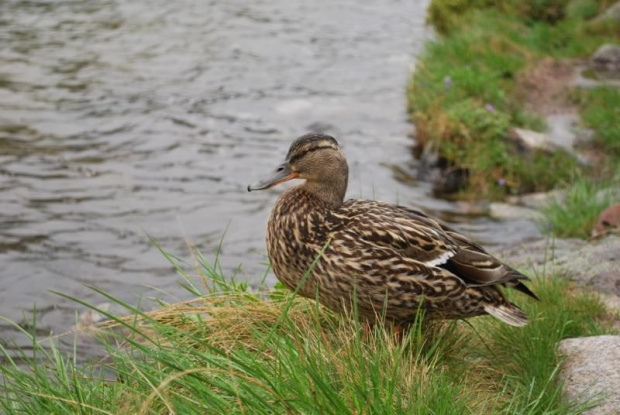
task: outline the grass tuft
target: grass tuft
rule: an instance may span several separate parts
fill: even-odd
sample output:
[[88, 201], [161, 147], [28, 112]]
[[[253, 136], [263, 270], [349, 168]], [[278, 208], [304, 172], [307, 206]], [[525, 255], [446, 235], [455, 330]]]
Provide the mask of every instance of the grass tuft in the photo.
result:
[[564, 238], [577, 238], [588, 239], [595, 223], [601, 212], [613, 203], [618, 201], [618, 188], [620, 184], [620, 175], [614, 179], [597, 182], [585, 177], [579, 177], [566, 187], [564, 197], [552, 200], [543, 210], [546, 222], [542, 227], [543, 231], [550, 233], [557, 237]]

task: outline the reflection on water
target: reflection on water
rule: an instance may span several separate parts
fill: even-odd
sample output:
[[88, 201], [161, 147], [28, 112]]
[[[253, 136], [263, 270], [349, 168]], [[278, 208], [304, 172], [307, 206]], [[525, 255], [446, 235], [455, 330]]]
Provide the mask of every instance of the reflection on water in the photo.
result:
[[[163, 296], [159, 289], [169, 293], [167, 300], [187, 297], [171, 269], [149, 241], [145, 230], [168, 249], [184, 255], [187, 238], [209, 256], [228, 227], [221, 258], [227, 271], [243, 263], [243, 276], [255, 283], [264, 269], [264, 224], [278, 191], [246, 194], [247, 183], [276, 166], [293, 138], [310, 130], [323, 130], [338, 137], [351, 163], [350, 197], [363, 196], [421, 206], [450, 220], [459, 212], [455, 204], [432, 198], [428, 185], [414, 181], [403, 92], [415, 53], [419, 53], [427, 33], [423, 21], [427, 1], [395, 0], [320, 0], [316, 2], [281, 0], [245, 0], [25, 1], [0, 1], [0, 261], [0, 314], [18, 320], [36, 304], [41, 334], [64, 331], [75, 323], [76, 304], [48, 292], [53, 290], [96, 303], [101, 301], [85, 286], [92, 285], [135, 304], [139, 296]], [[456, 216], [463, 229], [490, 243], [528, 236], [533, 230], [520, 223], [496, 223], [484, 218]], [[13, 330], [0, 325], [0, 340], [12, 338]]]

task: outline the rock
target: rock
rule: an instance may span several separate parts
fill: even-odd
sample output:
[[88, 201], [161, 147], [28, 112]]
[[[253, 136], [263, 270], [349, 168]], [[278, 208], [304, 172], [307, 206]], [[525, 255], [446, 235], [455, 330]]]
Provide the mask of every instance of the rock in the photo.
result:
[[443, 195], [447, 195], [455, 193], [466, 186], [468, 181], [468, 170], [455, 166], [451, 166], [445, 158], [441, 157], [433, 146], [416, 146], [413, 150], [414, 155], [419, 161], [417, 172], [418, 179], [428, 181], [432, 183], [434, 193]]
[[499, 219], [519, 219], [523, 218], [538, 222], [542, 221], [544, 217], [541, 212], [530, 208], [517, 206], [506, 203], [491, 203], [489, 207], [489, 215], [494, 218]]
[[479, 216], [488, 215], [489, 213], [490, 203], [483, 201], [457, 201], [456, 204], [459, 215], [475, 216]]
[[570, 152], [572, 152], [575, 145], [578, 139], [581, 135], [577, 127], [580, 121], [579, 115], [575, 112], [571, 112], [569, 113], [564, 113], [549, 115], [546, 119], [549, 131], [548, 138], [552, 145], [562, 148]]
[[559, 346], [559, 353], [566, 356], [559, 378], [563, 384], [565, 393], [575, 402], [581, 402], [591, 400], [600, 404], [594, 408], [586, 411], [583, 415], [618, 415], [620, 406], [620, 336], [606, 335], [581, 338], [567, 339], [562, 341]]
[[595, 20], [600, 22], [604, 21], [608, 21], [610, 20], [616, 22], [620, 22], [620, 2], [617, 2], [611, 6], [598, 16]]
[[620, 75], [620, 45], [610, 44], [604, 44], [593, 54], [590, 60], [592, 67], [599, 75], [616, 77]]
[[597, 192], [596, 197], [597, 201], [603, 201], [607, 200], [616, 201], [620, 201], [620, 187], [615, 187], [617, 188], [608, 188], [602, 189]]
[[325, 133], [332, 131], [336, 130], [335, 129], [334, 125], [331, 124], [326, 122], [318, 121], [316, 121], [306, 126], [306, 130], [310, 132], [314, 132]]
[[85, 310], [79, 314], [78, 321], [75, 327], [78, 330], [87, 331], [93, 331], [97, 329], [97, 324], [109, 319], [105, 313], [118, 316], [128, 313], [123, 308], [115, 304], [112, 304], [108, 302], [104, 302], [93, 307], [101, 311], [99, 311], [90, 308]]
[[611, 295], [606, 295], [601, 297], [607, 308], [612, 312], [617, 314], [620, 313], [620, 298], [619, 296]]
[[513, 128], [509, 134], [509, 138], [514, 142], [519, 152], [524, 153], [529, 153], [535, 150], [555, 151], [556, 147], [553, 143], [551, 138], [546, 134], [530, 130], [518, 128]]
[[498, 250], [497, 255], [511, 265], [520, 268], [540, 270], [543, 266], [547, 269], [553, 269], [555, 274], [569, 278], [581, 285], [607, 294], [620, 296], [620, 237], [615, 235], [609, 235], [601, 239], [593, 242], [574, 239], [543, 239], [529, 242], [503, 250]]
[[617, 203], [611, 206], [610, 206], [603, 211], [599, 216], [592, 232], [592, 236], [595, 237], [603, 235], [611, 232], [620, 228], [620, 203]]
[[532, 209], [542, 209], [553, 201], [562, 202], [566, 194], [564, 190], [554, 190], [547, 192], [532, 193], [521, 195], [508, 197], [507, 201], [512, 204], [523, 206]]

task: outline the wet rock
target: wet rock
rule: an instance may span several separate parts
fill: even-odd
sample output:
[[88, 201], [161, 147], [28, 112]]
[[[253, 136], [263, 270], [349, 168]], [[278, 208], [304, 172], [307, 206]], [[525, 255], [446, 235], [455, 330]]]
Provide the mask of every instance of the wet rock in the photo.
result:
[[507, 203], [491, 203], [489, 207], [489, 215], [494, 218], [499, 219], [520, 219], [522, 218], [531, 220], [537, 222], [542, 221], [544, 217], [539, 211], [525, 207], [517, 206]]
[[473, 216], [489, 215], [490, 203], [483, 201], [457, 201], [456, 204], [459, 214], [464, 215]]
[[329, 123], [318, 121], [316, 121], [306, 126], [306, 130], [310, 132], [325, 133], [335, 130], [335, 126]]
[[546, 192], [532, 193], [521, 195], [508, 197], [507, 200], [511, 204], [523, 206], [532, 209], [541, 209], [554, 201], [561, 202], [565, 197], [565, 191], [559, 190], [552, 190], [554, 191]]
[[436, 150], [431, 146], [421, 147], [423, 146], [417, 146], [413, 149], [413, 153], [419, 162], [417, 171], [419, 180], [423, 180], [431, 182], [433, 186], [433, 191], [435, 194], [446, 195], [455, 193], [466, 186], [468, 181], [468, 174], [467, 170], [456, 166], [451, 166], [445, 158], [439, 156]]
[[447, 169], [435, 169], [432, 182], [433, 186], [433, 192], [436, 194], [452, 194], [457, 192], [462, 189], [467, 185], [469, 176], [467, 170], [459, 167], [454, 167]]
[[620, 203], [617, 203], [611, 206], [610, 206], [603, 211], [599, 216], [592, 232], [593, 237], [604, 235], [617, 230], [620, 228]]
[[89, 309], [85, 310], [79, 314], [78, 321], [76, 325], [76, 329], [84, 331], [89, 331], [96, 330], [98, 324], [109, 319], [108, 314], [119, 316], [127, 313], [128, 312], [117, 305], [106, 302], [94, 306], [95, 309]]
[[572, 401], [581, 402], [592, 400], [601, 404], [583, 413], [587, 415], [617, 415], [620, 407], [620, 336], [606, 335], [581, 338], [567, 339], [562, 341], [559, 346], [559, 353], [566, 357], [558, 380], [563, 383], [565, 392]]
[[620, 22], [620, 2], [617, 2], [608, 8], [595, 19], [597, 21], [608, 21], [610, 20], [616, 22]]
[[604, 44], [593, 54], [590, 61], [593, 68], [600, 76], [620, 77], [620, 45], [610, 44]]
[[542, 239], [525, 243], [518, 246], [497, 250], [497, 255], [511, 265], [526, 271], [546, 269], [553, 270], [556, 275], [567, 277], [582, 286], [602, 292], [606, 294], [620, 296], [620, 237], [615, 235], [609, 235], [598, 240], [590, 242], [576, 239]]

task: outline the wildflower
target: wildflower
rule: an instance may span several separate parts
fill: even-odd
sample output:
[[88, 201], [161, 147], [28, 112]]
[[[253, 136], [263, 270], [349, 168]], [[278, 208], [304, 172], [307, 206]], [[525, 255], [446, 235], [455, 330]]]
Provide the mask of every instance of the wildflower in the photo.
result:
[[494, 106], [492, 104], [488, 104], [487, 103], [486, 108], [489, 112], [494, 112], [495, 110]]
[[446, 92], [447, 90], [448, 92], [451, 88], [452, 84], [452, 80], [450, 76], [445, 76], [443, 80]]
[[498, 185], [503, 186], [507, 185], [506, 184], [506, 180], [503, 178], [499, 178], [497, 181]]

